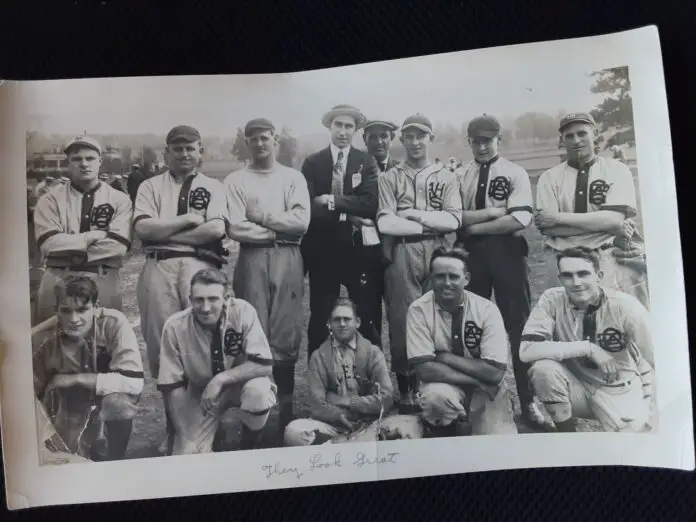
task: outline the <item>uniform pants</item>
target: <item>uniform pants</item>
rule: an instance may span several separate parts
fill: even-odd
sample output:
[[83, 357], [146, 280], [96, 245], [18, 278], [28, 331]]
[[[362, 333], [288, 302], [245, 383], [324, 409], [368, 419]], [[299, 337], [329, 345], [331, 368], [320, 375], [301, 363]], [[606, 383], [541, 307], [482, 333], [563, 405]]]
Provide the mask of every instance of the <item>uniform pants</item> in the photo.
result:
[[313, 253], [309, 272], [310, 294], [310, 318], [308, 330], [308, 358], [327, 338], [329, 333], [327, 326], [331, 308], [340, 294], [340, 285], [345, 286], [351, 299], [355, 302], [361, 322], [360, 333], [373, 344], [381, 346], [383, 267], [381, 245], [363, 247], [356, 234], [355, 245], [344, 248], [332, 249], [328, 247], [319, 254]]
[[396, 242], [393, 253], [392, 263], [387, 266], [384, 277], [385, 285], [385, 300], [390, 332], [391, 363], [393, 371], [403, 374], [409, 372], [406, 348], [406, 320], [408, 309], [411, 303], [423, 295], [429, 289], [430, 261], [433, 251], [442, 246], [450, 248], [454, 245], [454, 233], [412, 243]]
[[531, 311], [531, 299], [528, 278], [529, 269], [527, 263], [528, 246], [523, 236], [507, 235], [489, 235], [464, 239], [463, 245], [470, 255], [468, 265], [471, 278], [466, 289], [489, 300], [495, 291], [495, 302], [501, 313], [509, 339], [517, 390], [521, 405], [529, 404], [533, 399], [533, 392], [528, 376], [528, 366], [519, 359], [519, 351], [522, 332]]
[[60, 280], [67, 276], [86, 276], [95, 281], [97, 285], [99, 294], [98, 298], [102, 307], [120, 310], [122, 309], [122, 297], [119, 291], [119, 269], [104, 268], [100, 273], [84, 272], [74, 272], [59, 268], [45, 268], [37, 294], [37, 310], [36, 325], [55, 315], [57, 308], [55, 289]]
[[163, 326], [167, 319], [175, 313], [190, 307], [190, 285], [192, 276], [201, 269], [213, 268], [212, 264], [190, 257], [182, 257], [156, 261], [152, 258], [147, 258], [139, 278], [137, 290], [137, 297], [141, 318], [141, 328], [146, 344], [148, 361], [150, 373], [155, 380], [158, 376], [159, 368], [160, 345]]
[[250, 431], [260, 431], [265, 425], [268, 419], [270, 410], [276, 403], [276, 387], [268, 377], [258, 377], [241, 384], [232, 386], [224, 391], [217, 411], [206, 415], [201, 408], [201, 395], [205, 389], [190, 385], [184, 390], [184, 406], [173, 413], [184, 427], [183, 431], [175, 431], [172, 455], [203, 453], [212, 452], [213, 443], [222, 415], [231, 407], [239, 408], [238, 418]]
[[422, 383], [419, 390], [423, 418], [426, 423], [437, 427], [448, 426], [460, 418], [468, 416], [473, 435], [508, 434], [517, 434], [517, 429], [514, 420], [514, 411], [511, 397], [507, 386], [501, 385], [494, 399], [478, 387], [465, 390], [456, 386], [445, 383]]
[[268, 247], [241, 246], [233, 280], [235, 295], [253, 305], [256, 310], [262, 327], [271, 347], [275, 364], [293, 365], [297, 362], [303, 332], [304, 318], [303, 304], [304, 288], [304, 268], [299, 246], [287, 246]]
[[531, 380], [538, 397], [544, 404], [554, 422], [562, 422], [572, 418], [585, 418], [598, 420], [605, 431], [618, 432], [640, 432], [649, 421], [650, 413], [650, 400], [644, 398], [642, 383], [637, 376], [621, 386], [602, 386], [582, 381], [561, 362], [550, 360], [540, 360], [532, 364], [529, 372]]

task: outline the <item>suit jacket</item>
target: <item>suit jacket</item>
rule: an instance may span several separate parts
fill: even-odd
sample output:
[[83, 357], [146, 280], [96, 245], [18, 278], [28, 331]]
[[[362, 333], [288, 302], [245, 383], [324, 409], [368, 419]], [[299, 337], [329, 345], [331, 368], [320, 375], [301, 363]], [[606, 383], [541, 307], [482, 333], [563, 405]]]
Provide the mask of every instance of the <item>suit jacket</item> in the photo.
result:
[[[329, 211], [324, 207], [316, 205], [313, 200], [317, 196], [331, 193], [334, 164], [330, 146], [307, 157], [302, 166], [301, 170], [307, 182], [310, 198], [312, 199], [310, 224], [302, 242], [305, 259], [319, 255], [323, 252], [335, 251], [336, 247], [352, 245], [352, 225], [346, 221], [338, 221], [341, 213], [372, 219], [376, 216], [378, 204], [378, 169], [375, 159], [364, 151], [351, 147], [347, 160], [343, 183], [343, 196], [335, 198], [336, 211]], [[353, 176], [360, 172], [360, 183], [353, 188]]]

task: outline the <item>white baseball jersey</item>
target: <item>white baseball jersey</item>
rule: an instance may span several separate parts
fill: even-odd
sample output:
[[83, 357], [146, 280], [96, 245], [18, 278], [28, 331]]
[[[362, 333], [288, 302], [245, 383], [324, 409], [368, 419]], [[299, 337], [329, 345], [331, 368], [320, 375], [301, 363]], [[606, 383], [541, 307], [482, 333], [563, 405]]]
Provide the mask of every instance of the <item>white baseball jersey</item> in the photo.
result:
[[[53, 188], [42, 196], [37, 203], [34, 214], [35, 235], [39, 247], [49, 266], [70, 265], [102, 264], [117, 268], [122, 266], [123, 259], [131, 243], [132, 207], [129, 196], [100, 181], [95, 188], [87, 192], [83, 192], [76, 186], [70, 183]], [[107, 238], [99, 241], [88, 246], [84, 233], [95, 230], [107, 231]]]
[[[602, 210], [611, 210], [623, 213], [627, 218], [635, 216], [637, 211], [636, 192], [632, 173], [626, 165], [618, 161], [597, 156], [592, 163], [579, 171], [564, 162], [546, 171], [540, 176], [537, 187], [536, 202], [536, 209], [552, 212], [575, 213], [592, 212]], [[545, 236], [545, 244], [557, 250], [580, 246], [596, 249], [613, 241], [614, 235], [607, 232], [588, 232], [576, 236], [562, 237]]]
[[598, 305], [584, 312], [575, 308], [570, 301], [564, 288], [556, 287], [545, 291], [532, 311], [523, 332], [520, 356], [524, 362], [533, 362], [540, 359], [550, 359], [564, 362], [574, 374], [583, 380], [597, 385], [606, 386], [603, 375], [589, 358], [591, 343], [599, 346], [613, 356], [620, 371], [621, 379], [610, 387], [622, 385], [638, 376], [646, 386], [650, 386], [653, 360], [653, 348], [647, 320], [648, 312], [638, 300], [629, 294], [602, 287], [602, 296]]
[[[260, 243], [278, 241], [283, 242], [283, 235], [287, 233], [288, 241], [298, 243], [309, 226], [310, 216], [310, 198], [306, 180], [300, 171], [276, 163], [272, 170], [255, 170], [248, 166], [227, 176], [224, 182], [227, 206], [228, 221], [228, 235], [237, 242]], [[257, 224], [246, 219], [247, 201], [253, 198], [263, 214], [263, 224]]]
[[[142, 219], [151, 218], [169, 219], [192, 212], [199, 213], [205, 217], [206, 222], [216, 219], [226, 220], [226, 205], [222, 183], [199, 172], [187, 177], [183, 183], [178, 182], [170, 172], [166, 172], [143, 181], [139, 188], [135, 201], [133, 220], [134, 224]], [[147, 245], [148, 250], [163, 249], [161, 250], [196, 251], [191, 245], [167, 244]]]
[[267, 339], [263, 331], [256, 312], [252, 305], [241, 299], [233, 298], [225, 306], [217, 329], [212, 333], [201, 326], [195, 318], [191, 307], [173, 315], [166, 321], [162, 333], [158, 387], [162, 390], [169, 390], [190, 384], [198, 388], [204, 388], [214, 376], [233, 367], [246, 360], [266, 365], [273, 365], [273, 359]]

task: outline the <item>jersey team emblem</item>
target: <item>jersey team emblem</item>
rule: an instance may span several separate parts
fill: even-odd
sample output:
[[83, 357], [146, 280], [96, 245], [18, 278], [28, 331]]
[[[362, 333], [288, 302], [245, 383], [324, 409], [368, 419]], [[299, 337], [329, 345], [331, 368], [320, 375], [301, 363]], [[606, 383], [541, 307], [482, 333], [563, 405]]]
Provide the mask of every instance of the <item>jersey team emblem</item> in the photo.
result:
[[474, 321], [466, 321], [464, 325], [463, 337], [465, 347], [477, 358], [480, 354], [480, 345], [483, 331]]
[[110, 223], [115, 213], [115, 209], [110, 203], [105, 203], [93, 208], [90, 221], [91, 225], [96, 227], [99, 229], [106, 229]]
[[597, 344], [603, 349], [609, 352], [614, 353], [619, 352], [625, 348], [625, 342], [622, 334], [618, 329], [611, 327], [605, 329], [602, 333], [597, 336]]
[[223, 350], [224, 354], [228, 356], [235, 357], [241, 352], [242, 344], [242, 334], [238, 332], [232, 328], [228, 328], [225, 332], [223, 342], [224, 347]]
[[431, 207], [435, 210], [441, 210], [443, 207], [443, 196], [445, 185], [445, 183], [441, 182], [437, 182], [433, 181], [428, 184], [428, 200]]
[[510, 184], [510, 180], [503, 176], [498, 176], [490, 181], [488, 192], [488, 196], [497, 201], [505, 201], [509, 198], [511, 191]]
[[594, 181], [590, 184], [589, 191], [589, 202], [597, 206], [606, 204], [606, 194], [611, 186], [603, 180], [599, 179]]
[[199, 187], [189, 192], [189, 207], [194, 210], [202, 211], [207, 209], [209, 203], [211, 198], [211, 194], [208, 190], [203, 187]]

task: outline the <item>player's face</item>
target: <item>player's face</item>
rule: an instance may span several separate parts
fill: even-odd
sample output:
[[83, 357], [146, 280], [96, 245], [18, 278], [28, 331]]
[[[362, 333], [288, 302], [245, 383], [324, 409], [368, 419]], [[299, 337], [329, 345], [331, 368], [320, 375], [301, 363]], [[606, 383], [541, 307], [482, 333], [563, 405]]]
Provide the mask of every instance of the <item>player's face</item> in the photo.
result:
[[65, 335], [72, 339], [77, 339], [86, 337], [92, 327], [96, 306], [91, 302], [84, 302], [83, 300], [72, 297], [67, 297], [59, 303], [57, 313], [58, 322], [61, 330]]
[[253, 159], [257, 160], [266, 159], [272, 156], [275, 152], [275, 148], [278, 143], [278, 136], [271, 130], [253, 132], [255, 133], [245, 139], [248, 149]]
[[592, 157], [594, 153], [594, 129], [591, 125], [580, 123], [573, 123], [564, 128], [562, 132], [562, 139], [570, 162]]
[[199, 323], [205, 326], [214, 326], [220, 317], [227, 297], [224, 286], [220, 284], [208, 284], [196, 283], [191, 288], [190, 299], [194, 316]]
[[431, 275], [431, 285], [436, 298], [440, 302], [460, 302], [462, 298], [464, 290], [468, 284], [469, 280], [469, 274], [463, 262], [458, 259], [447, 257], [441, 257], [436, 259], [432, 264]]
[[473, 154], [476, 160], [483, 163], [488, 162], [498, 155], [499, 143], [499, 138], [497, 137], [492, 138], [480, 136], [470, 137], [468, 140], [470, 146]]
[[90, 148], [80, 148], [71, 150], [68, 155], [68, 168], [71, 181], [78, 185], [88, 185], [96, 182], [102, 162], [102, 159], [98, 152]]
[[584, 259], [578, 258], [562, 258], [559, 263], [559, 278], [569, 297], [570, 301], [576, 305], [583, 305], [594, 302], [599, 294], [599, 289], [601, 273], [596, 271], [592, 263]]
[[384, 159], [388, 155], [391, 143], [393, 139], [393, 134], [388, 128], [380, 126], [372, 126], [367, 132], [365, 130], [364, 139], [368, 153], [378, 159]]
[[400, 135], [400, 140], [403, 145], [409, 159], [416, 160], [427, 157], [429, 144], [431, 143], [433, 138], [432, 134], [422, 130], [414, 128], [408, 128]]
[[353, 309], [349, 306], [339, 306], [334, 309], [331, 315], [328, 326], [331, 333], [339, 342], [348, 342], [353, 339], [360, 325], [360, 321], [355, 315]]
[[179, 142], [171, 143], [166, 147], [165, 160], [169, 169], [176, 174], [188, 174], [192, 172], [199, 166], [203, 150], [200, 141], [188, 142]]
[[356, 131], [356, 122], [351, 116], [341, 115], [334, 118], [330, 126], [331, 140], [334, 145], [339, 148], [344, 148], [350, 145], [352, 142], [353, 137]]

